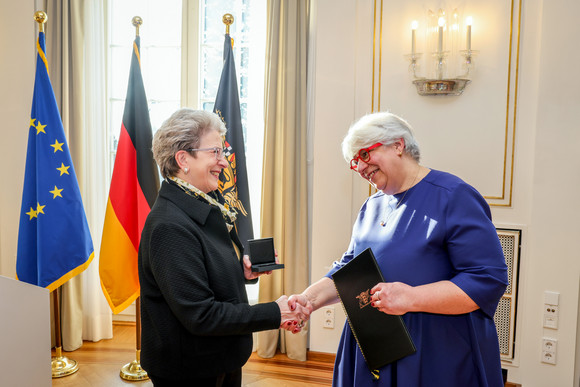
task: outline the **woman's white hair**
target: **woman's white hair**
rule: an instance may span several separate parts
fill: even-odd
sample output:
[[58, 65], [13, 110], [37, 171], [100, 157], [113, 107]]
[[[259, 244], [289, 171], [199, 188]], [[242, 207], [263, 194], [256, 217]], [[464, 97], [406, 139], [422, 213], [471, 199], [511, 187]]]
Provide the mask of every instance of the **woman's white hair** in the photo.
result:
[[342, 143], [342, 150], [344, 159], [348, 162], [358, 153], [360, 149], [369, 147], [377, 143], [385, 145], [390, 145], [394, 143], [399, 139], [403, 139], [405, 144], [404, 152], [408, 154], [416, 161], [420, 162], [420, 151], [419, 146], [413, 135], [411, 126], [403, 119], [389, 112], [378, 112], [369, 114], [362, 117], [350, 127]]
[[[152, 146], [153, 156], [160, 169], [162, 176], [165, 178], [173, 176], [178, 172], [179, 168], [175, 159], [175, 155], [178, 151], [193, 148], [199, 148], [201, 137], [211, 130], [217, 131], [221, 136], [225, 136], [226, 130], [225, 125], [218, 115], [214, 113], [202, 110], [196, 110], [188, 108], [181, 108], [172, 114], [161, 126], [156, 132], [153, 138]], [[195, 152], [192, 156], [196, 157]]]

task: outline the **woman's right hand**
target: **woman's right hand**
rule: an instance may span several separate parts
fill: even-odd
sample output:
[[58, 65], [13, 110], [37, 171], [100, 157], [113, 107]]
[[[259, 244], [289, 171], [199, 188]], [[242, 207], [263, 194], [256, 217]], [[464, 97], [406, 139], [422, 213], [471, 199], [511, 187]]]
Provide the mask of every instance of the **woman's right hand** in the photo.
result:
[[290, 307], [291, 311], [295, 309], [297, 304], [301, 305], [307, 309], [309, 310], [309, 314], [313, 312], [313, 306], [311, 302], [306, 296], [303, 292], [302, 294], [297, 294], [291, 295], [288, 299], [288, 303]]
[[306, 308], [299, 304], [292, 309], [289, 304], [288, 297], [284, 295], [276, 301], [280, 309], [281, 315], [281, 321], [280, 328], [282, 328], [296, 333], [300, 331], [310, 316], [310, 310]]
[[[328, 277], [324, 277], [311, 285], [300, 294], [291, 295], [287, 300], [287, 307], [292, 311], [305, 314], [309, 318], [312, 312], [323, 306], [339, 302], [337, 291], [332, 280]], [[282, 328], [292, 331], [294, 333], [299, 333], [303, 326], [299, 320], [297, 325], [291, 325], [285, 324], [289, 327], [282, 326]]]

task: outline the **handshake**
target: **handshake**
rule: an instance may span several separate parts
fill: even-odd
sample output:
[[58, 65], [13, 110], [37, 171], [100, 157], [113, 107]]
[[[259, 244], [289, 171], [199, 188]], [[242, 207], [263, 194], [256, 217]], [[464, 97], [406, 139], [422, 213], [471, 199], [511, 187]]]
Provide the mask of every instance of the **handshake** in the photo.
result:
[[[281, 322], [280, 327], [293, 333], [297, 333], [301, 331], [305, 324], [309, 319], [314, 307], [308, 298], [303, 294], [296, 294], [289, 297], [284, 295], [277, 300], [276, 301], [280, 309], [281, 315]], [[262, 275], [267, 275], [272, 273], [269, 271], [259, 273], [251, 271], [251, 262], [248, 255], [244, 255], [243, 259], [244, 267], [244, 275], [247, 280], [252, 280], [257, 278]], [[275, 263], [278, 263], [277, 258]]]
[[280, 309], [281, 315], [281, 321], [280, 328], [287, 330], [295, 334], [301, 331], [307, 321], [308, 321], [313, 310], [313, 306], [309, 299], [303, 294], [296, 294], [289, 297], [284, 295], [277, 300], [276, 301]]

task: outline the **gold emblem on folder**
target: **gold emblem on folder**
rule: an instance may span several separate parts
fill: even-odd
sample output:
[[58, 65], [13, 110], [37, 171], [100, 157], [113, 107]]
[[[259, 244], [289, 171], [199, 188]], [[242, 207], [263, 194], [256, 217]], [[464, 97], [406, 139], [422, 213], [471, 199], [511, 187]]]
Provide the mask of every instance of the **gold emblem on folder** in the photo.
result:
[[371, 289], [367, 289], [367, 290], [362, 292], [357, 296], [355, 297], [358, 299], [359, 303], [359, 308], [361, 309], [369, 305], [371, 301], [370, 290]]

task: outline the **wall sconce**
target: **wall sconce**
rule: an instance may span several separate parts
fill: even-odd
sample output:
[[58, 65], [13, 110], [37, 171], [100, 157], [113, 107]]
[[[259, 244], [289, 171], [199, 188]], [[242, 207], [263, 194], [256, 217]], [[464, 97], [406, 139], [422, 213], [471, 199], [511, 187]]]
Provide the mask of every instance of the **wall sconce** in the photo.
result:
[[[436, 13], [429, 11], [426, 24], [427, 28], [422, 29], [425, 37], [424, 42], [425, 51], [431, 52], [431, 57], [425, 60], [428, 65], [428, 77], [422, 77], [417, 75], [422, 54], [416, 51], [416, 37], [419, 26], [418, 21], [413, 21], [411, 27], [411, 54], [405, 55], [410, 62], [409, 70], [413, 77], [413, 81], [419, 95], [460, 95], [470, 80], [470, 74], [473, 69], [473, 57], [478, 52], [471, 49], [471, 37], [472, 17], [465, 18], [465, 34], [460, 34], [461, 24], [457, 8], [448, 17], [444, 10], [440, 10]], [[460, 74], [453, 77], [446, 77], [449, 72]], [[464, 43], [462, 36], [466, 36]], [[459, 49], [463, 45], [466, 49]]]

